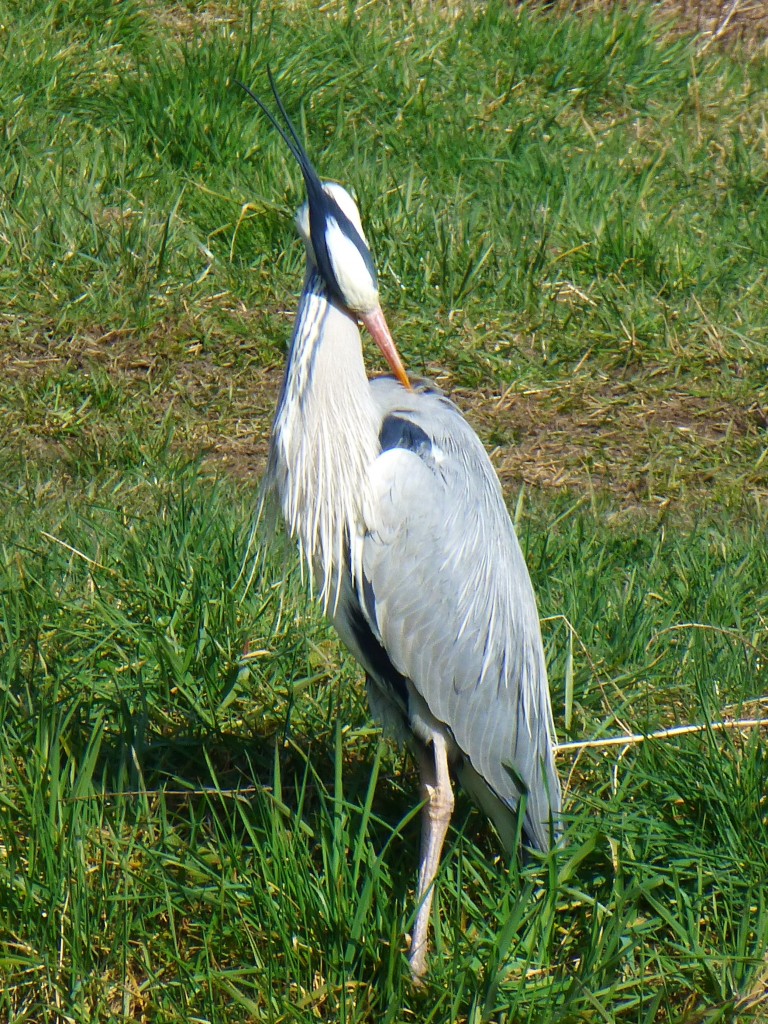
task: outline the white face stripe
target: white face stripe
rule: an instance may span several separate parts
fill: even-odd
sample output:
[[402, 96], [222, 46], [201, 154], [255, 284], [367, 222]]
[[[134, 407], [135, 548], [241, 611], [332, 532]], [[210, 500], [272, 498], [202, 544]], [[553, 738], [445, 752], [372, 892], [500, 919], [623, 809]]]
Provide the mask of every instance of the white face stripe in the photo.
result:
[[364, 233], [358, 208], [351, 196], [342, 186], [334, 182], [323, 182], [324, 191], [333, 199], [344, 214], [354, 226], [358, 232], [363, 242], [368, 246], [367, 240]]
[[367, 314], [379, 306], [378, 289], [359, 249], [341, 228], [335, 218], [328, 217], [325, 224], [325, 234], [328, 252], [337, 284], [347, 306], [354, 313]]

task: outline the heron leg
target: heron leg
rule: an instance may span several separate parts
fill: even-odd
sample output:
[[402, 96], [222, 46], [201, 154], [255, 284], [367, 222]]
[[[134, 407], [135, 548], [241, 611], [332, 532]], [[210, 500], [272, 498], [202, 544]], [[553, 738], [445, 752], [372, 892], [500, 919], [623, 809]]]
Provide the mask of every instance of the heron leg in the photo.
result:
[[417, 899], [418, 908], [412, 938], [410, 957], [411, 971], [414, 981], [419, 982], [426, 972], [429, 922], [434, 891], [434, 881], [438, 870], [442, 850], [454, 807], [454, 797], [449, 771], [446, 740], [444, 736], [435, 732], [431, 748], [420, 750], [419, 757], [422, 798], [426, 801], [422, 814], [421, 858]]

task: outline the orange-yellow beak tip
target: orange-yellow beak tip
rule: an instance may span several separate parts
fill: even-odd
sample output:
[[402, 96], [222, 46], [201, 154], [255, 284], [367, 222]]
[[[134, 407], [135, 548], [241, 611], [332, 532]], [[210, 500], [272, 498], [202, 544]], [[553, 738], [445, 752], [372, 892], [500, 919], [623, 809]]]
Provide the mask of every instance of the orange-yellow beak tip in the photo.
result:
[[397, 379], [406, 389], [411, 390], [411, 385], [381, 309], [378, 308], [371, 312], [361, 316], [361, 319], [384, 356], [390, 368]]

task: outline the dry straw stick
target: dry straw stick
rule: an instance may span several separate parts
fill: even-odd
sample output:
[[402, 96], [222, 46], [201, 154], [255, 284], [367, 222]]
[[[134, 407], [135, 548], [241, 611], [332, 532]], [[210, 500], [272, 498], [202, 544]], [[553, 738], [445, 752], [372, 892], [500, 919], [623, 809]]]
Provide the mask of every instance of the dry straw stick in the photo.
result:
[[680, 735], [700, 733], [706, 731], [720, 731], [739, 728], [768, 727], [768, 719], [764, 718], [710, 722], [672, 727], [643, 734], [630, 734], [608, 737], [600, 739], [566, 742], [555, 745], [555, 751], [559, 753], [564, 751], [615, 746], [627, 746], [642, 743], [648, 740], [665, 739]]

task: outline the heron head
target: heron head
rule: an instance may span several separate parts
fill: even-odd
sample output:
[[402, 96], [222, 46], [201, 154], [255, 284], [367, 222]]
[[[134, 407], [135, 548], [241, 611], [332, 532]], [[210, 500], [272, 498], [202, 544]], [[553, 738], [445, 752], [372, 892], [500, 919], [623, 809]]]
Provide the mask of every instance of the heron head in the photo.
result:
[[297, 228], [304, 241], [308, 258], [315, 264], [333, 300], [365, 324], [395, 375], [406, 388], [411, 387], [380, 306], [376, 269], [363, 230], [358, 207], [348, 192], [336, 183], [322, 182], [314, 168], [280, 99], [271, 71], [267, 68], [271, 88], [280, 112], [287, 126], [287, 132], [263, 103], [248, 87], [238, 82], [268, 117], [283, 139], [300, 167], [307, 192], [307, 199], [296, 215]]
[[321, 182], [320, 190], [312, 189], [312, 194], [299, 210], [296, 217], [297, 229], [305, 244], [308, 256], [318, 268], [333, 298], [361, 318], [379, 307], [378, 281], [375, 267], [363, 229], [358, 208], [352, 197], [342, 186], [332, 182]]

